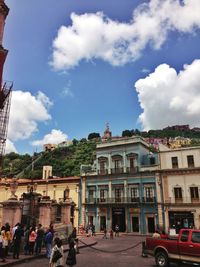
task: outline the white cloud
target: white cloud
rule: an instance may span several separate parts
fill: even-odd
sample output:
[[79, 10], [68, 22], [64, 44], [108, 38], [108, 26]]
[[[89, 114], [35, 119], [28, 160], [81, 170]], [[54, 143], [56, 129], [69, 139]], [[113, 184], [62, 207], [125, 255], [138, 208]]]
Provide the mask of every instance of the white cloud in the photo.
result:
[[183, 70], [177, 73], [175, 69], [166, 64], [159, 65], [153, 73], [149, 74], [146, 78], [138, 80], [135, 84], [136, 91], [138, 92], [138, 97], [140, 105], [143, 110], [139, 117], [139, 120], [145, 130], [154, 129], [158, 129], [169, 125], [180, 124], [190, 124], [190, 126], [200, 126], [199, 113], [200, 115], [200, 59], [193, 61], [192, 65], [184, 65]]
[[9, 123], [8, 128], [8, 138], [13, 141], [29, 138], [33, 133], [38, 131], [38, 122], [46, 121], [51, 119], [51, 115], [48, 113], [48, 109], [52, 104], [48, 97], [42, 92], [38, 92], [37, 96], [33, 96], [30, 92], [17, 91], [13, 91], [11, 101], [11, 106]]
[[65, 86], [64, 89], [62, 91], [62, 96], [65, 96], [74, 97], [74, 95], [71, 89], [71, 82], [70, 80], [67, 84], [66, 88]]
[[13, 152], [17, 153], [17, 150], [13, 142], [8, 139], [6, 141], [6, 146], [5, 153], [7, 154], [11, 152]]
[[57, 70], [66, 70], [77, 66], [81, 60], [91, 60], [99, 58], [115, 66], [124, 64], [128, 62], [136, 60], [148, 44], [155, 49], [159, 49], [166, 40], [167, 36], [170, 31], [186, 32], [194, 32], [196, 28], [200, 27], [200, 0], [151, 0], [147, 3], [140, 4], [134, 11], [132, 20], [128, 23], [120, 22], [112, 20], [107, 17], [101, 12], [78, 15], [74, 13], [71, 14], [72, 26], [61, 26], [58, 32], [57, 36], [53, 42], [53, 51], [51, 65]]
[[68, 136], [61, 131], [62, 130], [52, 129], [51, 133], [45, 135], [42, 140], [36, 140], [32, 142], [32, 145], [35, 146], [41, 146], [45, 144], [58, 144], [62, 142], [67, 141], [68, 137]]

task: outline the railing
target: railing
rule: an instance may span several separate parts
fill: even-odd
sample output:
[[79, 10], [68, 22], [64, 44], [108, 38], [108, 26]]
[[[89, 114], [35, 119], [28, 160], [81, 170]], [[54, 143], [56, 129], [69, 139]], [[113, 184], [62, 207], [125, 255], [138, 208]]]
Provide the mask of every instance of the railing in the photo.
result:
[[111, 170], [111, 174], [120, 174], [124, 173], [124, 171], [123, 167], [119, 167], [121, 168], [112, 168]]
[[185, 204], [183, 205], [187, 204], [191, 204], [200, 203], [200, 198], [196, 198], [187, 197], [183, 198], [169, 198], [165, 200], [165, 203], [174, 204]]
[[155, 203], [156, 202], [156, 198], [154, 197], [143, 197], [142, 200], [143, 203]]
[[134, 167], [127, 167], [126, 170], [127, 173], [132, 173], [130, 174], [134, 173], [138, 173], [139, 168], [138, 167], [138, 166]]
[[116, 197], [112, 198], [86, 198], [85, 202], [87, 203], [85, 204], [111, 204], [118, 203], [116, 204], [123, 203], [121, 204], [128, 203], [138, 204], [141, 203], [154, 203], [156, 202], [156, 198], [155, 197], [151, 198], [147, 198], [143, 197], [144, 198], [134, 197]]
[[108, 169], [101, 169], [103, 170], [98, 170], [98, 174], [101, 175], [107, 175], [108, 173]]

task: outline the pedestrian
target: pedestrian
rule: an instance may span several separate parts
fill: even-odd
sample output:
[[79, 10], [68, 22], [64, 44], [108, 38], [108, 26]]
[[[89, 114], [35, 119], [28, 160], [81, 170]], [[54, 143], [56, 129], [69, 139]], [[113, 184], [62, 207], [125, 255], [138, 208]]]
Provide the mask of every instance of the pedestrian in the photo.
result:
[[72, 266], [76, 265], [76, 252], [74, 246], [74, 242], [71, 242], [69, 245], [69, 250], [67, 258], [66, 263], [69, 267], [74, 267]]
[[60, 267], [64, 266], [64, 253], [62, 244], [62, 240], [60, 238], [56, 237], [54, 241], [54, 246], [52, 250], [50, 258], [49, 267]]
[[33, 255], [34, 251], [34, 248], [37, 235], [35, 229], [35, 227], [32, 227], [30, 231], [29, 238], [29, 255]]
[[115, 226], [115, 238], [116, 236], [119, 237], [119, 225], [117, 223]]
[[95, 226], [96, 225], [92, 224], [92, 236], [95, 236]]
[[110, 232], [110, 239], [113, 239], [113, 231], [111, 227]]
[[30, 228], [27, 226], [26, 230], [25, 228], [24, 237], [24, 254], [27, 255], [29, 254], [29, 242]]
[[4, 240], [3, 231], [5, 230], [1, 230], [0, 233], [0, 256], [2, 260], [2, 262], [5, 262], [5, 249]]
[[107, 239], [107, 230], [105, 226], [104, 230], [104, 234], [103, 239]]
[[5, 241], [6, 239], [5, 246], [5, 257], [9, 256], [8, 255], [9, 248], [11, 243], [11, 234], [10, 227], [9, 223], [6, 223], [5, 226]]
[[38, 224], [37, 234], [36, 241], [35, 252], [36, 254], [40, 254], [41, 252], [42, 244], [44, 237], [44, 231], [41, 224]]
[[48, 230], [45, 237], [46, 249], [46, 254], [47, 258], [50, 258], [51, 254], [52, 247], [53, 235], [51, 230], [49, 228]]
[[13, 241], [13, 258], [16, 259], [16, 258], [19, 259], [20, 245], [21, 247], [21, 241], [23, 234], [23, 230], [21, 224], [18, 224], [17, 227], [14, 232]]

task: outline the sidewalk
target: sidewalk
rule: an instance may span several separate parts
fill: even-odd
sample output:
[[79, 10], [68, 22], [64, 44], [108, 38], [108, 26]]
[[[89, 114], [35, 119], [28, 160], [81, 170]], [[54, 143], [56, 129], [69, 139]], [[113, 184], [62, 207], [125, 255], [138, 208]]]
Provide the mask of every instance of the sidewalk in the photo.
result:
[[[0, 267], [3, 266], [14, 266], [21, 263], [28, 261], [34, 260], [34, 259], [46, 257], [46, 253], [45, 255], [46, 250], [44, 249], [43, 249], [41, 254], [39, 255], [28, 255], [20, 254], [20, 255], [19, 259], [13, 259], [12, 256], [11, 252], [10, 255], [6, 260], [6, 262], [1, 262], [0, 260]], [[88, 245], [84, 245], [79, 242], [79, 249], [85, 248], [85, 247], [89, 246], [93, 246], [97, 244], [97, 241], [94, 240], [89, 238], [79, 238], [84, 241], [83, 242], [87, 244]], [[64, 252], [68, 251], [68, 245], [64, 245]]]

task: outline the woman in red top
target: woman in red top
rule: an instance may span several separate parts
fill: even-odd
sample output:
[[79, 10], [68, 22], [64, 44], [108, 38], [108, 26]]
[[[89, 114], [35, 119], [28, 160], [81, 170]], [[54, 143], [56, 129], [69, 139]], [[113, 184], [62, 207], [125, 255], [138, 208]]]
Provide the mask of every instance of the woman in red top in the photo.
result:
[[35, 229], [35, 227], [32, 227], [32, 228], [29, 235], [29, 254], [32, 255], [33, 255], [34, 251], [34, 248], [37, 235]]

